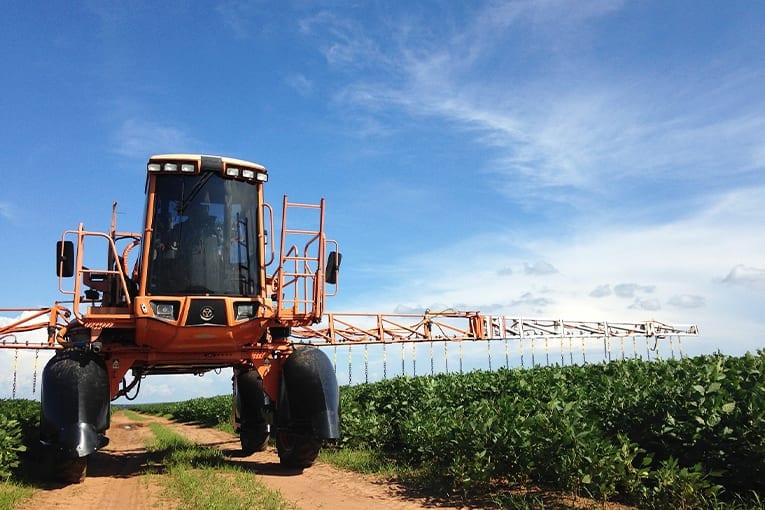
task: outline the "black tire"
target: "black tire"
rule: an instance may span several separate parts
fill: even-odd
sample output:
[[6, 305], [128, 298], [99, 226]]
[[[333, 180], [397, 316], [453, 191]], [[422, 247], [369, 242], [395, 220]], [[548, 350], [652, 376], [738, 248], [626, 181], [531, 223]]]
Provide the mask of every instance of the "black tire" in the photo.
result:
[[266, 449], [268, 443], [269, 435], [265, 425], [263, 425], [257, 430], [250, 430], [247, 428], [242, 428], [240, 431], [240, 440], [242, 451], [245, 456], [248, 456], [256, 452], [263, 451]]
[[282, 431], [277, 434], [276, 443], [278, 453], [280, 460], [280, 464], [285, 467], [294, 468], [305, 468], [309, 467], [313, 464], [317, 457], [321, 447], [321, 441], [314, 437], [286, 431]]
[[85, 480], [87, 472], [87, 465], [88, 457], [83, 457], [62, 459], [59, 463], [59, 479], [67, 483], [75, 484], [76, 483], [81, 483]]
[[86, 477], [88, 460], [90, 456], [80, 457], [72, 457], [62, 451], [50, 446], [43, 446], [39, 452], [40, 466], [40, 475], [43, 480], [54, 482], [70, 484], [82, 483]]

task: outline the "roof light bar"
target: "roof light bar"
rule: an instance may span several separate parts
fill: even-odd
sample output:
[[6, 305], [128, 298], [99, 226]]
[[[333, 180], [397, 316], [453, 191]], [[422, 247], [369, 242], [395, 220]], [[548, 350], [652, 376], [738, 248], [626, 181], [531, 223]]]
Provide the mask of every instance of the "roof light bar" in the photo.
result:
[[[218, 173], [223, 166], [223, 176], [228, 178], [246, 181], [251, 183], [268, 182], [268, 175], [265, 169], [256, 164], [248, 165], [244, 162], [239, 162], [238, 160], [224, 161], [217, 157], [201, 156], [201, 162], [194, 160], [193, 156], [169, 154], [158, 156], [147, 164], [147, 172], [152, 173], [173, 173], [196, 174], [200, 172], [213, 171]], [[217, 162], [219, 166], [210, 165], [211, 160], [213, 164]]]

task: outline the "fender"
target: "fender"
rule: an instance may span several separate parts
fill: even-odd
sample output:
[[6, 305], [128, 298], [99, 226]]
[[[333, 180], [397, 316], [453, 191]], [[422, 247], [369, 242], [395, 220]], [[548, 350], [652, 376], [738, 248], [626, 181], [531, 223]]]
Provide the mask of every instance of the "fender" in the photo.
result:
[[339, 388], [332, 363], [325, 353], [313, 346], [299, 345], [287, 359], [283, 366], [279, 405], [277, 409], [277, 423], [280, 428], [300, 433], [309, 434], [322, 439], [336, 439], [340, 437], [339, 418]]
[[84, 457], [107, 445], [109, 440], [104, 434], [110, 423], [110, 395], [107, 371], [102, 359], [88, 351], [77, 349], [68, 349], [57, 353], [46, 365], [42, 375], [41, 410], [41, 442], [55, 447], [68, 457]]

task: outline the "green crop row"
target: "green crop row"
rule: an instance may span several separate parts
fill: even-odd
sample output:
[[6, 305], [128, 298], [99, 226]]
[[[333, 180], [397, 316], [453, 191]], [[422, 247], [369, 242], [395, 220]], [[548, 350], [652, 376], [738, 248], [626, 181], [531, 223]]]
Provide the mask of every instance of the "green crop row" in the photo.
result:
[[212, 397], [203, 397], [181, 402], [130, 405], [130, 409], [148, 414], [164, 416], [170, 416], [176, 420], [184, 422], [193, 422], [210, 427], [214, 427], [227, 424], [230, 420], [232, 409], [232, 399], [230, 395], [223, 395]]
[[0, 480], [7, 480], [19, 468], [20, 456], [27, 449], [27, 445], [32, 444], [38, 433], [40, 406], [39, 402], [28, 400], [0, 399]]
[[343, 388], [341, 395], [343, 446], [377, 451], [400, 465], [416, 471], [428, 485], [467, 495], [494, 490], [532, 485], [583, 493], [602, 500], [617, 499], [648, 508], [700, 508], [722, 499], [761, 498], [765, 490], [765, 352], [733, 358], [717, 355], [653, 362], [630, 360], [584, 366], [544, 367], [395, 379]]

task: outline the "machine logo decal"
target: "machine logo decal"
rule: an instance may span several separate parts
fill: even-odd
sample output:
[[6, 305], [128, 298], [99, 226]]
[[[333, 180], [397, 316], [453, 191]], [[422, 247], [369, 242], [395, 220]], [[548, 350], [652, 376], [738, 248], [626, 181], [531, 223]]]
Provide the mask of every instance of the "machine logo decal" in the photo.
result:
[[200, 314], [200, 318], [204, 321], [209, 321], [213, 319], [215, 315], [214, 311], [212, 307], [208, 305], [201, 307]]

